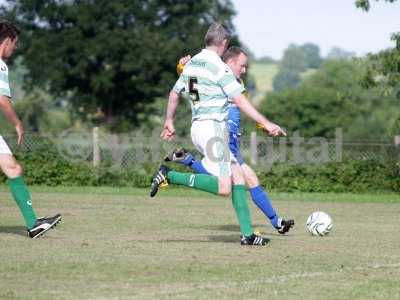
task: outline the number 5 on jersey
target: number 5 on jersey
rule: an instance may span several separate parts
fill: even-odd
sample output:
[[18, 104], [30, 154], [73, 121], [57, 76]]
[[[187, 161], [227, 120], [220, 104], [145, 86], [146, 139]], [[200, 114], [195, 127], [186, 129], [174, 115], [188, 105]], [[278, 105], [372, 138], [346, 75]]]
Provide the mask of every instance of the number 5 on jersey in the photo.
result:
[[193, 103], [194, 104], [200, 101], [199, 94], [197, 87], [197, 84], [198, 82], [196, 77], [190, 77], [189, 80], [189, 94]]

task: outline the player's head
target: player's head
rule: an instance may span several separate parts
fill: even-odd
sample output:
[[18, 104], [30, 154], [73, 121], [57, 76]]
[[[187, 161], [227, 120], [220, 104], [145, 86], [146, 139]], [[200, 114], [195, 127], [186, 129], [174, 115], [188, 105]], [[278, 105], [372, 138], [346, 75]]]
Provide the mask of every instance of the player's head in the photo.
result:
[[215, 47], [217, 50], [219, 55], [223, 55], [221, 54], [227, 49], [229, 42], [230, 38], [230, 34], [229, 31], [226, 26], [220, 23], [213, 23], [209, 28], [204, 38], [206, 47]]
[[236, 46], [232, 46], [225, 51], [222, 57], [223, 61], [229, 66], [237, 79], [239, 79], [242, 75], [246, 73], [248, 56], [246, 52], [242, 49], [241, 48]]
[[5, 21], [0, 21], [0, 54], [1, 58], [9, 58], [13, 53], [16, 48], [20, 31], [16, 26], [9, 22]]

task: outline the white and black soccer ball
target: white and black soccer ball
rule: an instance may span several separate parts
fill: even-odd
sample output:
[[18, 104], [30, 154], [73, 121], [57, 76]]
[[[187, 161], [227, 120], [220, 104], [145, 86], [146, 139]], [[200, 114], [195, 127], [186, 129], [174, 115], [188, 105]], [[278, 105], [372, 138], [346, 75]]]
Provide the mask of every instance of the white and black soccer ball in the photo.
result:
[[332, 219], [327, 213], [319, 211], [315, 212], [313, 212], [308, 218], [306, 224], [306, 226], [308, 230], [312, 235], [319, 236], [324, 236], [328, 234], [329, 234], [333, 227], [333, 224]]

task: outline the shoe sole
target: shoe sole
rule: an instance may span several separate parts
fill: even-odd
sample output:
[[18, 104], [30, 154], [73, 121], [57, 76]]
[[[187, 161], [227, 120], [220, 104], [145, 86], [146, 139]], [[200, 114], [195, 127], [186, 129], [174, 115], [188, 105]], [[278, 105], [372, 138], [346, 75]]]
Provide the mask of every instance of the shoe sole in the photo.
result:
[[254, 246], [259, 247], [270, 245], [268, 244], [272, 241], [268, 238], [263, 238], [264, 242], [264, 244], [248, 244], [240, 243], [241, 246]]
[[57, 225], [57, 224], [61, 222], [61, 218], [63, 217], [59, 216], [50, 226], [50, 227], [40, 232], [40, 233], [33, 237], [31, 238], [33, 239], [41, 237], [48, 231], [55, 228]]
[[241, 246], [250, 247], [259, 247], [268, 246], [270, 242], [268, 241], [263, 244], [241, 244]]
[[174, 152], [178, 149], [175, 149], [173, 150], [164, 157], [164, 161], [166, 162], [170, 162], [173, 160], [169, 157], [172, 157]]
[[[158, 193], [159, 189], [164, 187], [168, 186], [167, 175], [162, 174], [162, 175], [164, 178], [163, 182], [162, 182], [157, 186], [155, 190], [154, 191], [152, 186], [151, 185], [150, 197], [152, 198]], [[154, 177], [158, 176], [160, 169], [153, 175], [153, 177], [152, 184], [154, 181]]]
[[287, 233], [294, 227], [295, 223], [293, 222], [291, 223], [290, 223], [288, 227], [286, 227], [284, 231], [282, 231], [278, 230], [279, 233], [283, 235]]
[[175, 152], [178, 152], [180, 150], [184, 152], [184, 153], [188, 152], [183, 148], [179, 149], [180, 148], [177, 148], [173, 150], [164, 157], [164, 161], [167, 162], [171, 162], [180, 163], [177, 161], [175, 161], [172, 159], [171, 158]]

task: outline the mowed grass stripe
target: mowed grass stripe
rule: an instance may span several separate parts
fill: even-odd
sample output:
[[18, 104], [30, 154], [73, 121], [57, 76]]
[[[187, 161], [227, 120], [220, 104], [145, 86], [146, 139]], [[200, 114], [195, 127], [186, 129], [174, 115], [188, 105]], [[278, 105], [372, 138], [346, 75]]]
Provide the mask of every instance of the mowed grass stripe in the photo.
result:
[[[266, 221], [263, 215], [250, 203], [255, 228], [271, 239], [270, 246], [253, 248], [239, 246], [239, 230], [229, 198], [172, 195], [172, 189], [167, 197], [162, 194], [153, 199], [148, 198], [146, 189], [140, 195], [127, 192], [112, 194], [113, 189], [105, 189], [106, 193], [93, 193], [87, 188], [64, 193], [52, 188], [41, 191], [35, 188], [33, 192], [34, 204], [40, 216], [57, 212], [63, 213], [63, 222], [45, 237], [34, 241], [26, 239], [21, 217], [5, 189], [0, 194], [0, 221], [1, 263], [0, 299], [198, 299], [241, 299], [245, 298], [262, 299], [373, 299], [396, 298], [400, 288], [398, 216], [400, 212], [399, 202], [378, 203], [359, 200], [357, 195], [351, 195], [350, 202], [343, 200], [339, 202], [328, 201], [319, 194], [321, 201], [304, 199], [302, 194], [279, 194], [281, 198], [274, 202], [277, 211], [296, 220], [296, 228], [286, 236], [279, 235]], [[333, 217], [334, 227], [331, 235], [322, 238], [310, 236], [305, 229], [305, 221], [309, 214], [317, 210], [325, 211]], [[362, 195], [361, 198], [373, 198], [378, 195]]]
[[[109, 196], [113, 197], [118, 195], [125, 196], [133, 195], [148, 198], [151, 200], [157, 199], [157, 197], [170, 197], [205, 198], [215, 199], [221, 197], [184, 187], [172, 187], [162, 188], [156, 198], [152, 199], [148, 197], [149, 193], [149, 189], [129, 187], [99, 187], [87, 186], [89, 187], [69, 186], [50, 187], [44, 186], [34, 186], [30, 188], [34, 197], [35, 193], [46, 194], [83, 194]], [[377, 203], [400, 203], [400, 195], [396, 193], [392, 193], [379, 191], [372, 193], [357, 194], [351, 193], [311, 193], [295, 192], [291, 193], [275, 192], [273, 191], [269, 193], [273, 201], [278, 201], [282, 200], [289, 201], [312, 201], [343, 202], [349, 202], [364, 203], [368, 202]], [[4, 198], [9, 194], [9, 190], [7, 186], [0, 186], [0, 194], [4, 194]]]

